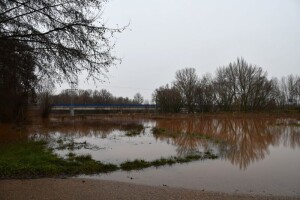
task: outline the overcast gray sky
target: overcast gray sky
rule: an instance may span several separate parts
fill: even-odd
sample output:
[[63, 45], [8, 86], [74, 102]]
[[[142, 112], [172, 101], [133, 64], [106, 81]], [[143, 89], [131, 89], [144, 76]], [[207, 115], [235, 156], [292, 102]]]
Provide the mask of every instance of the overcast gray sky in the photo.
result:
[[[154, 89], [173, 81], [177, 70], [187, 67], [195, 68], [199, 76], [208, 73], [214, 74], [218, 67], [226, 65], [242, 56], [250, 63], [260, 66], [267, 71], [270, 78], [274, 76], [279, 77], [291, 74], [300, 75], [300, 0], [153, 0], [149, 1], [135, 0], [110, 0], [105, 7], [103, 18], [108, 26], [114, 27], [127, 25], [130, 21], [130, 26], [122, 33], [117, 35], [114, 54], [123, 59], [122, 64], [111, 67], [108, 75], [109, 79], [104, 83], [95, 85], [92, 81], [86, 82], [81, 75], [79, 89], [107, 89], [116, 96], [133, 97], [135, 93], [140, 92], [145, 98], [150, 100]], [[57, 91], [68, 87], [64, 83]]]

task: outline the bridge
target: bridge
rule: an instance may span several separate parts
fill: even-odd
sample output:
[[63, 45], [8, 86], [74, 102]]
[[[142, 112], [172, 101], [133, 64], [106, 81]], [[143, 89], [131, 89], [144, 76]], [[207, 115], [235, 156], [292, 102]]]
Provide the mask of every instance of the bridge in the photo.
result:
[[52, 104], [50, 109], [54, 112], [66, 112], [70, 111], [71, 113], [78, 112], [82, 113], [87, 112], [108, 112], [152, 112], [156, 111], [156, 105], [154, 104]]

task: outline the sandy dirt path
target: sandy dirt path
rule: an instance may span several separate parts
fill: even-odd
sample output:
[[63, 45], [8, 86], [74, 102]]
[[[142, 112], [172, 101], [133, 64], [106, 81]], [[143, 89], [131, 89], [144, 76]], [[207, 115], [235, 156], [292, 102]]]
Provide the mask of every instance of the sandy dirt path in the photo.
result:
[[269, 200], [290, 199], [300, 199], [300, 197], [285, 197], [263, 196], [240, 195], [217, 193], [202, 191], [183, 189], [178, 188], [160, 187], [137, 185], [133, 184], [100, 180], [78, 179], [68, 178], [70, 179], [44, 179], [22, 180], [0, 180], [0, 200], [25, 200], [29, 199], [48, 200], [78, 200], [114, 199], [131, 200], [152, 200], [175, 199], [201, 199], [205, 200], [220, 199], [231, 199], [235, 200], [239, 199], [243, 200], [254, 199]]

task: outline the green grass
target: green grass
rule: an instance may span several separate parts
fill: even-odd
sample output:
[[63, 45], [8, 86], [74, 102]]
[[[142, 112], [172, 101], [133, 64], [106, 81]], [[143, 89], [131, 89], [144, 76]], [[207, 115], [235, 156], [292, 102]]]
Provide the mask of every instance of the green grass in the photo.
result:
[[167, 136], [172, 136], [175, 134], [171, 134], [173, 133], [166, 130], [167, 129], [154, 127], [153, 126], [152, 131], [153, 135], [158, 136], [162, 135]]
[[139, 170], [154, 166], [155, 167], [163, 166], [166, 165], [170, 165], [168, 166], [178, 163], [186, 163], [198, 160], [212, 159], [216, 159], [219, 157], [218, 156], [208, 151], [207, 152], [194, 155], [189, 155], [185, 157], [177, 157], [163, 158], [152, 161], [148, 161], [142, 160], [137, 159], [133, 161], [127, 161], [121, 164], [120, 167], [123, 170], [128, 171], [135, 170]]
[[64, 138], [60, 138], [56, 141], [57, 145], [56, 147], [53, 147], [58, 150], [68, 150], [72, 151], [75, 150], [84, 149], [99, 150], [100, 148], [96, 146], [90, 144], [85, 141], [83, 142], [75, 142], [71, 139]]
[[51, 177], [61, 175], [66, 175], [68, 176], [82, 174], [91, 174], [108, 172], [117, 170], [119, 168], [115, 165], [109, 164], [104, 164], [100, 162], [93, 160], [90, 155], [84, 156], [78, 156], [70, 154], [68, 159], [64, 159], [54, 154], [51, 150], [47, 149], [45, 142], [35, 142], [32, 141], [15, 144], [7, 145], [2, 145], [0, 148], [0, 178], [24, 178], [47, 177]]
[[28, 142], [24, 142], [2, 145], [0, 147], [0, 179], [17, 178], [27, 178], [50, 177], [54, 177], [63, 175], [68, 176], [72, 176], [82, 174], [95, 174], [111, 172], [121, 169], [127, 171], [144, 169], [152, 166], [157, 167], [167, 165], [172, 165], [178, 163], [185, 163], [197, 160], [212, 159], [218, 158], [218, 156], [208, 151], [204, 153], [200, 153], [196, 155], [191, 155], [184, 157], [177, 157], [163, 158], [152, 161], [138, 160], [124, 162], [119, 166], [112, 164], [106, 164], [93, 160], [90, 155], [77, 155], [71, 152], [67, 156], [66, 158], [62, 158], [55, 154], [54, 154], [52, 149], [47, 148], [47, 143], [43, 141], [30, 141]]
[[285, 126], [296, 127], [300, 127], [300, 124], [298, 123], [292, 122], [294, 123], [286, 123], [280, 122], [282, 123], [278, 122], [280, 123], [276, 123], [275, 126]]
[[139, 135], [144, 131], [145, 127], [142, 125], [138, 125], [133, 128], [129, 130], [127, 130], [125, 135], [129, 137], [134, 137]]

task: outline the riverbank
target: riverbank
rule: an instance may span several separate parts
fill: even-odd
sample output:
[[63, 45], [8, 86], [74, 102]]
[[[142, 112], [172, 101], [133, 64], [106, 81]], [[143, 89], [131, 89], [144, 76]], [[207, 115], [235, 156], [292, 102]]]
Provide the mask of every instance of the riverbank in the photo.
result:
[[0, 200], [8, 200], [12, 199], [16, 200], [27, 199], [51, 200], [54, 199], [75, 200], [84, 199], [88, 200], [101, 199], [125, 199], [132, 200], [136, 199], [138, 200], [142, 199], [146, 200], [175, 199], [195, 199], [212, 200], [210, 199], [219, 200], [217, 199], [232, 200], [238, 199], [245, 200], [251, 199], [260, 200], [298, 200], [300, 197], [283, 197], [268, 195], [264, 196], [229, 194], [203, 191], [178, 188], [172, 188], [165, 186], [148, 186], [117, 182], [100, 180], [81, 179], [71, 178], [67, 179], [41, 179], [19, 180], [0, 180]]
[[[120, 166], [113, 164], [100, 162], [92, 159], [91, 155], [77, 155], [71, 152], [72, 153], [67, 154], [67, 158], [61, 157], [54, 153], [54, 150], [51, 146], [49, 149], [47, 141], [30, 141], [26, 142], [20, 142], [15, 144], [3, 145], [0, 146], [0, 179], [19, 178], [39, 178], [43, 177], [72, 176], [83, 174], [90, 174], [105, 173], [120, 170], [130, 171], [133, 170], [139, 170], [151, 167], [158, 167], [166, 165], [170, 166], [179, 163], [186, 163], [199, 160], [216, 159], [219, 157], [209, 151], [183, 157], [176, 157], [162, 158], [151, 161], [147, 161], [139, 159], [136, 159], [132, 161], [128, 160], [120, 164]], [[55, 142], [60, 145], [55, 149], [67, 150], [71, 150], [90, 147], [88, 143], [85, 142], [81, 143], [74, 143], [76, 142], [66, 143], [61, 139]]]

